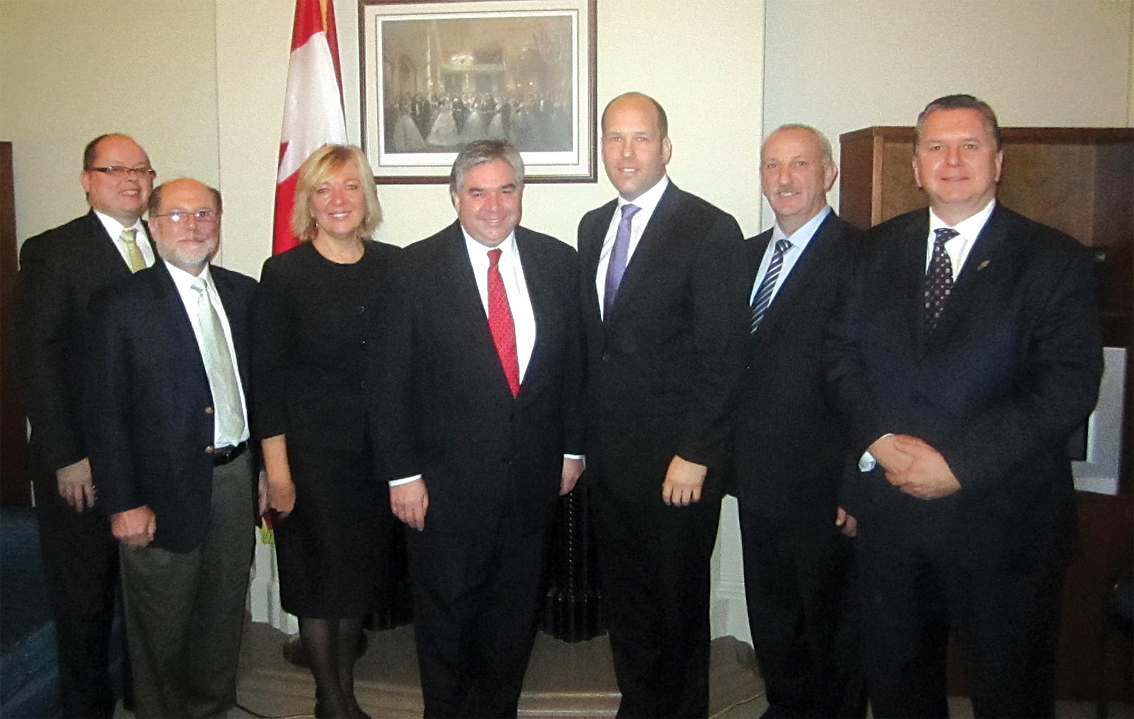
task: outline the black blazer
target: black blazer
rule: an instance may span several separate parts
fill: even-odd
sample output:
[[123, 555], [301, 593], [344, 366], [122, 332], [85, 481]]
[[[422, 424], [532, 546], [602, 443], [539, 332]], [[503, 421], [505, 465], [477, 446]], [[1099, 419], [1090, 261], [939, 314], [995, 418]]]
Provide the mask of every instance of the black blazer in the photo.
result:
[[[777, 292], [757, 331], [749, 336], [734, 425], [734, 461], [736, 492], [744, 511], [830, 528], [834, 521], [844, 466], [849, 447], [841, 417], [828, 402], [822, 355], [824, 325], [837, 300], [839, 284], [853, 269], [853, 255], [863, 240], [862, 233], [831, 212], [820, 225]], [[751, 289], [773, 231], [769, 230], [747, 241], [748, 285]]]
[[[160, 262], [97, 294], [91, 300], [88, 334], [88, 364], [84, 392], [85, 429], [100, 508], [108, 515], [146, 505], [156, 514], [157, 528], [153, 546], [176, 552], [187, 552], [199, 545], [209, 525], [214, 432], [213, 402], [203, 362], [184, 304], [164, 263]], [[249, 277], [214, 266], [210, 270], [230, 324], [240, 377], [247, 398], [252, 383], [249, 372], [250, 318], [256, 283]], [[250, 523], [256, 509], [249, 506]]]
[[578, 409], [582, 367], [577, 294], [577, 264], [574, 250], [557, 239], [519, 227], [514, 231], [537, 326], [536, 343], [518, 395], [511, 394], [494, 345], [459, 224], [455, 222], [438, 234], [409, 246], [398, 257], [398, 283], [379, 390], [374, 396], [375, 438], [384, 480], [422, 474], [430, 497], [425, 530], [450, 533], [473, 532], [497, 526], [504, 511], [511, 511], [520, 528], [539, 529], [551, 520], [556, 504], [564, 454], [582, 454]]
[[913, 498], [890, 486], [880, 469], [848, 479], [852, 508], [862, 530], [903, 545], [912, 542], [966, 561], [1022, 567], [1070, 559], [1076, 523], [1072, 473], [1066, 447], [1068, 437], [1095, 406], [1102, 369], [1101, 339], [1090, 251], [1066, 235], [997, 205], [971, 250], [933, 334], [927, 339], [922, 330], [922, 298], [929, 211], [917, 210], [874, 227], [839, 312], [834, 316], [826, 343], [827, 373], [834, 399], [849, 423], [852, 454], [856, 459], [874, 440], [888, 432], [919, 436], [941, 452], [963, 488], [949, 497], [928, 501]]
[[253, 350], [257, 439], [285, 434], [290, 448], [301, 446], [361, 451], [369, 445], [367, 410], [368, 377], [374, 366], [370, 350], [377, 350], [388, 308], [394, 257], [401, 250], [391, 245], [366, 240], [363, 258], [353, 265], [338, 265], [322, 257], [309, 241], [265, 261], [256, 301]]
[[[627, 267], [607, 320], [601, 318], [595, 281], [604, 238], [617, 205], [615, 200], [585, 214], [578, 231], [582, 303], [587, 340], [588, 481], [597, 481], [620, 496], [637, 501], [660, 501], [662, 483], [673, 455], [712, 467], [726, 462], [729, 416], [742, 359], [743, 340], [747, 326], [744, 250], [740, 229], [733, 217], [695, 196], [680, 190], [671, 182], [662, 196]], [[703, 492], [720, 494], [721, 484], [710, 476]]]
[[80, 403], [83, 366], [82, 335], [86, 310], [92, 294], [112, 283], [131, 277], [131, 271], [93, 210], [85, 215], [26, 240], [21, 249], [17, 292], [16, 331], [18, 354], [18, 383], [32, 430], [30, 441], [32, 455], [48, 473], [81, 460], [88, 455], [82, 437]]

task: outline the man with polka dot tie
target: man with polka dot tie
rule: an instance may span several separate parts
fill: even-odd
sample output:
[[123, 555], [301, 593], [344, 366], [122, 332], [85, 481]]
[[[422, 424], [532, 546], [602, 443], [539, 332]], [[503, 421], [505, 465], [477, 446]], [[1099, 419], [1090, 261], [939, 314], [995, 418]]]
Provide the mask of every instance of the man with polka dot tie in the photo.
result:
[[915, 179], [928, 195], [929, 207], [896, 217], [873, 229], [828, 331], [825, 351], [830, 392], [848, 422], [858, 469], [847, 481], [847, 508], [858, 520], [859, 577], [868, 686], [874, 716], [946, 716], [945, 649], [950, 632], [954, 633], [967, 671], [975, 716], [1051, 716], [1054, 710], [1054, 663], [1063, 575], [1073, 550], [1076, 514], [1067, 440], [1095, 406], [1102, 367], [1101, 342], [1090, 253], [1072, 238], [1011, 211], [995, 201], [1003, 159], [996, 116], [987, 104], [969, 95], [950, 95], [931, 102], [917, 119], [913, 165]]

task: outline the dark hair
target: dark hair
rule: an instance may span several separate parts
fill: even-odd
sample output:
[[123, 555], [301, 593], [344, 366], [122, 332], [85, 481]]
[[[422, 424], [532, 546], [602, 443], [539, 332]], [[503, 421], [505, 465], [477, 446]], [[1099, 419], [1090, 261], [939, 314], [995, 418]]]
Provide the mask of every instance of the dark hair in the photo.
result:
[[[155, 215], [160, 208], [161, 196], [164, 185], [175, 180], [171, 180], [153, 188], [150, 194], [147, 206], [147, 212], [151, 217]], [[218, 214], [222, 212], [222, 199], [220, 191], [217, 189], [206, 185], [213, 195], [215, 202]]]
[[451, 193], [458, 193], [463, 184], [465, 174], [474, 167], [499, 159], [505, 160], [513, 168], [513, 177], [517, 188], [522, 188], [524, 183], [524, 164], [520, 153], [510, 141], [499, 139], [469, 141], [460, 151], [451, 168], [449, 188]]
[[103, 140], [111, 137], [122, 136], [121, 133], [107, 133], [98, 136], [88, 142], [83, 151], [83, 171], [92, 169], [97, 154], [98, 144]]
[[920, 140], [922, 131], [926, 118], [934, 112], [941, 110], [968, 109], [976, 110], [982, 116], [989, 131], [994, 140], [997, 151], [1001, 146], [1001, 134], [996, 115], [990, 106], [985, 102], [969, 94], [953, 94], [938, 98], [929, 103], [920, 113], [916, 121], [914, 142], [915, 152]]
[[657, 113], [660, 139], [668, 137], [668, 119], [665, 111], [658, 101], [647, 95], [634, 91], [630, 91], [622, 94], [612, 99], [603, 110], [600, 121], [600, 134], [605, 131], [605, 121], [607, 113], [611, 105], [619, 99], [632, 95], [637, 95], [649, 101], [654, 107]]

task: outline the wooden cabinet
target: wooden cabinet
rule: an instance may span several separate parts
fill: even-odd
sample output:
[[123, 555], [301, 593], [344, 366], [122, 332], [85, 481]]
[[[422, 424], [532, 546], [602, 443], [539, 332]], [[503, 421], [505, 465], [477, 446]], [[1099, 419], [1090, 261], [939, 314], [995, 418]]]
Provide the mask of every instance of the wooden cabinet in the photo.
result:
[[[997, 195], [1001, 203], [1029, 217], [1063, 231], [1095, 250], [1105, 345], [1134, 348], [1134, 128], [1002, 128], [1003, 167]], [[1133, 526], [1131, 477], [1132, 386], [1130, 364], [1134, 351], [1128, 354], [1121, 490], [1117, 497], [1079, 493], [1081, 556], [1066, 576], [1056, 687], [1061, 697], [1096, 697], [1101, 666], [1100, 641], [1105, 625], [1107, 586], [1117, 573], [1130, 570]], [[840, 216], [863, 229], [929, 203], [915, 183], [912, 168], [914, 132], [912, 127], [868, 127], [841, 135]], [[1131, 659], [1128, 650], [1124, 657], [1108, 657], [1106, 675], [1114, 684], [1101, 690], [1106, 696], [1130, 701]], [[950, 693], [967, 694], [956, 651], [950, 651]]]

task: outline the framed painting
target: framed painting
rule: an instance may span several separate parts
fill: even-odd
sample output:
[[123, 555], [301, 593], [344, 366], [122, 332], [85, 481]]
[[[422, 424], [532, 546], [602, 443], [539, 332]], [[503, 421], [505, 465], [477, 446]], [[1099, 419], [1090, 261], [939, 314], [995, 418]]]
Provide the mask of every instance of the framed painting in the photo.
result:
[[595, 142], [596, 62], [595, 0], [359, 0], [360, 74], [364, 147], [378, 183], [444, 183], [459, 149], [471, 140], [496, 138], [509, 139], [523, 154], [527, 182], [596, 182]]

